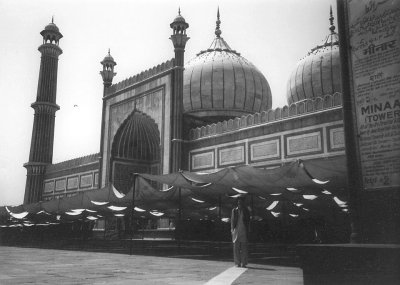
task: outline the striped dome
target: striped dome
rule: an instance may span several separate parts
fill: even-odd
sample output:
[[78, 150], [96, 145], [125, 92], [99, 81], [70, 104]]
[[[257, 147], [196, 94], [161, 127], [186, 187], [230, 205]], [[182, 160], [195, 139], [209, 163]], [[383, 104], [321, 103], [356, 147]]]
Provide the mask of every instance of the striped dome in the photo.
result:
[[50, 31], [59, 32], [59, 28], [52, 22], [53, 23], [48, 23], [50, 24], [46, 25], [45, 29], [46, 31]]
[[331, 13], [331, 25], [330, 29], [331, 33], [325, 39], [322, 44], [314, 48], [308, 53], [306, 57], [301, 60], [293, 71], [287, 83], [287, 101], [289, 105], [306, 99], [311, 99], [329, 94], [342, 91], [341, 84], [341, 69], [340, 64], [339, 41], [338, 34], [334, 32], [335, 28], [333, 25], [333, 18]]
[[199, 53], [195, 58], [191, 60], [185, 65], [183, 98], [184, 114], [199, 118], [207, 118], [208, 121], [219, 121], [223, 119], [245, 115], [270, 109], [272, 105], [272, 99], [270, 87], [264, 75], [250, 62], [243, 57], [237, 52], [229, 47], [225, 40], [220, 36], [221, 32], [219, 28], [219, 17], [218, 17], [216, 33], [216, 37], [208, 49]]
[[160, 158], [160, 134], [157, 126], [154, 120], [150, 117], [144, 114], [139, 111], [135, 110], [122, 124], [115, 135], [112, 146], [112, 155], [114, 159], [124, 159], [150, 161], [158, 161]]

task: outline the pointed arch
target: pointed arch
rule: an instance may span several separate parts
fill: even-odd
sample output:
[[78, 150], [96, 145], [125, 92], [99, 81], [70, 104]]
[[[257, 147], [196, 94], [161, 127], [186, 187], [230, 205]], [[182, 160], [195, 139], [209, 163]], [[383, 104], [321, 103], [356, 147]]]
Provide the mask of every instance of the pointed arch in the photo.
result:
[[160, 135], [157, 125], [151, 117], [135, 109], [125, 120], [121, 125], [117, 131], [112, 142], [110, 164], [110, 180], [120, 192], [127, 193], [131, 187], [130, 182], [130, 174], [136, 172], [158, 174], [160, 173], [161, 158]]

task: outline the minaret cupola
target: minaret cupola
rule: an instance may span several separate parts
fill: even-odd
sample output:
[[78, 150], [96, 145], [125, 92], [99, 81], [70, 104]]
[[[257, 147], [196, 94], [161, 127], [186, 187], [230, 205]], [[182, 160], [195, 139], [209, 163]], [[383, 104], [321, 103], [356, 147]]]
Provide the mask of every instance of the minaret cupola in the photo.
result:
[[103, 83], [105, 87], [108, 87], [112, 85], [112, 81], [114, 77], [116, 74], [114, 71], [114, 66], [118, 64], [114, 61], [114, 59], [111, 55], [109, 50], [107, 55], [105, 57], [101, 63], [103, 67], [103, 69], [100, 73], [103, 79]]
[[54, 17], [52, 17], [52, 22], [48, 24], [40, 34], [43, 36], [43, 44], [49, 43], [52, 44], [59, 45], [59, 41], [63, 36], [59, 31], [58, 27], [54, 24]]
[[[189, 26], [189, 25], [181, 15], [180, 7], [178, 13], [178, 14], [170, 25], [173, 31], [173, 33], [170, 37], [171, 41], [172, 41], [174, 46], [175, 52], [176, 53], [180, 51], [184, 51], [186, 44], [189, 39], [190, 38], [186, 35], [186, 31]], [[175, 64], [178, 66], [183, 66], [183, 56], [180, 56], [176, 54], [175, 58], [176, 62]]]
[[178, 14], [174, 20], [170, 25], [170, 26], [173, 30], [173, 34], [181, 34], [186, 35], [186, 30], [189, 26], [189, 25], [181, 14], [180, 8], [179, 7]]

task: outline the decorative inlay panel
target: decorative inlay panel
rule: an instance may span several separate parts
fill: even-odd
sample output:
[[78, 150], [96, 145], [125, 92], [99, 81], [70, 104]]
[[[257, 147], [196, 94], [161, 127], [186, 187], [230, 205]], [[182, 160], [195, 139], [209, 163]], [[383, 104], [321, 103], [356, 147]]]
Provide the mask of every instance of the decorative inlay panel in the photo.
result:
[[44, 193], [52, 193], [54, 190], [55, 185], [54, 181], [46, 181], [44, 187]]
[[341, 125], [340, 127], [333, 127], [327, 128], [328, 130], [329, 139], [328, 142], [329, 142], [328, 147], [330, 151], [335, 150], [339, 150], [344, 149], [345, 145], [344, 136], [344, 129]]
[[191, 154], [191, 169], [194, 170], [209, 168], [214, 168], [214, 150], [200, 153]]
[[72, 177], [68, 177], [67, 180], [67, 190], [73, 190], [78, 188], [79, 184], [79, 180], [78, 176], [74, 176]]
[[274, 139], [260, 140], [249, 143], [249, 152], [250, 160], [251, 162], [258, 161], [267, 160], [278, 159], [281, 157], [280, 152], [280, 139], [278, 138], [272, 138]]
[[289, 135], [285, 136], [286, 142], [286, 156], [292, 156], [305, 154], [316, 153], [321, 153], [323, 149], [322, 148], [322, 137], [321, 130], [317, 131], [308, 133], [304, 133], [297, 135]]
[[245, 163], [245, 145], [243, 142], [242, 144], [231, 146], [220, 148], [218, 148], [218, 167], [225, 166], [243, 164]]
[[93, 177], [91, 173], [87, 174], [85, 174], [80, 176], [80, 188], [84, 188], [91, 187], [92, 185], [92, 177]]
[[94, 174], [94, 186], [98, 186], [98, 182], [99, 174], [100, 173], [96, 172]]
[[55, 185], [55, 190], [56, 192], [61, 191], [65, 191], [66, 187], [66, 182], [65, 177], [64, 179], [56, 180]]

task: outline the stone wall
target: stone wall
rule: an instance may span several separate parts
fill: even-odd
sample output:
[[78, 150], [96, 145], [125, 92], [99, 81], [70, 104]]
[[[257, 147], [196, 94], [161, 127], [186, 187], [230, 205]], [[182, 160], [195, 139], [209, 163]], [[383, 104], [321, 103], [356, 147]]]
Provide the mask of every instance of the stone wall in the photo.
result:
[[141, 83], [153, 77], [171, 69], [174, 67], [174, 59], [172, 59], [158, 65], [133, 76], [110, 86], [106, 91], [106, 96], [115, 94], [127, 88], [131, 87], [136, 84]]
[[99, 153], [81, 157], [51, 165], [47, 167], [44, 181], [43, 200], [49, 200], [62, 197], [70, 197], [75, 195], [80, 191], [90, 190], [98, 188], [99, 160]]
[[190, 140], [185, 143], [187, 161], [186, 162], [187, 169], [191, 171], [211, 171], [225, 167], [248, 164], [263, 167], [276, 166], [297, 159], [317, 159], [340, 155], [344, 155], [344, 132], [341, 99], [341, 94], [337, 93], [313, 100], [308, 100], [259, 114], [249, 115], [191, 130], [190, 135]]

